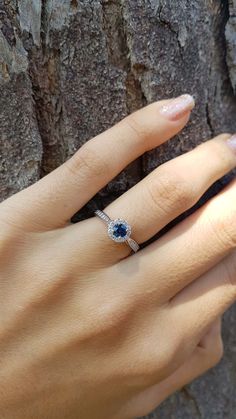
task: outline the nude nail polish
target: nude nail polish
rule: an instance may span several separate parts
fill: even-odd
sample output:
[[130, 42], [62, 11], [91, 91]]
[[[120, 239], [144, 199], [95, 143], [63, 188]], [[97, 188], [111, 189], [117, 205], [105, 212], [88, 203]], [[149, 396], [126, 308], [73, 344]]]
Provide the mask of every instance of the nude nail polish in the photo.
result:
[[232, 136], [228, 139], [227, 138], [227, 142], [229, 146], [236, 155], [236, 134], [235, 134]]
[[194, 98], [190, 95], [188, 94], [184, 94], [170, 101], [170, 102], [163, 106], [161, 110], [160, 109], [160, 114], [166, 117], [167, 119], [175, 121], [183, 117], [186, 113], [190, 111], [194, 108], [195, 104]]

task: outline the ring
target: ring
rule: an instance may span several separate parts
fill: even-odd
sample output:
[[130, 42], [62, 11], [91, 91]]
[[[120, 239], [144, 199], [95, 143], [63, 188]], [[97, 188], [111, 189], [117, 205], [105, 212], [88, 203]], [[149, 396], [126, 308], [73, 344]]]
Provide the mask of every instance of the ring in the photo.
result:
[[96, 209], [95, 214], [95, 215], [99, 217], [102, 221], [106, 223], [108, 228], [107, 233], [108, 231], [108, 235], [113, 241], [118, 242], [126, 242], [131, 248], [134, 252], [137, 252], [140, 248], [137, 242], [130, 237], [131, 235], [131, 228], [127, 221], [120, 219], [111, 220], [109, 216], [105, 213], [103, 211], [97, 210]]

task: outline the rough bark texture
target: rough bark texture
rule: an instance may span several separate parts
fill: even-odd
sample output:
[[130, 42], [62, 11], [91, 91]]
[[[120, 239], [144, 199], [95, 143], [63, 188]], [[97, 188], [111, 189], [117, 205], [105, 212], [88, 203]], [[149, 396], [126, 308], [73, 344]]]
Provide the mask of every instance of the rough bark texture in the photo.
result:
[[[195, 95], [197, 105], [190, 123], [183, 133], [157, 150], [149, 153], [132, 164], [103, 190], [75, 217], [74, 221], [91, 214], [96, 205], [104, 206], [138, 181], [155, 167], [167, 160], [192, 148], [197, 144], [220, 132], [236, 130], [236, 102], [234, 94], [236, 86], [236, 1], [214, 0], [161, 0], [26, 0], [16, 1], [0, 0], [0, 82], [1, 86], [0, 105], [0, 196], [2, 200], [45, 175], [66, 160], [89, 138], [107, 128], [130, 112], [152, 101], [186, 92]], [[225, 357], [219, 366], [163, 403], [149, 418], [176, 419], [180, 418], [231, 419], [236, 418], [236, 337], [235, 333], [236, 311], [233, 307], [225, 316], [224, 325]], [[218, 191], [232, 177], [233, 173], [216, 183], [204, 196], [200, 204]]]

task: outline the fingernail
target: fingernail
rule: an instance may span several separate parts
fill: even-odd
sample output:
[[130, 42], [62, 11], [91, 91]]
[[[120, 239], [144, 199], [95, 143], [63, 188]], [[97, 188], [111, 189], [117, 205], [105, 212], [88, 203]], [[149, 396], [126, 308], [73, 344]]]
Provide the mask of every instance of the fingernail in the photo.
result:
[[190, 111], [194, 108], [195, 104], [194, 98], [190, 95], [188, 94], [184, 94], [170, 101], [168, 104], [164, 105], [160, 111], [160, 113], [169, 119], [174, 121], [179, 119], [183, 117], [186, 113]]
[[228, 139], [227, 138], [227, 142], [229, 146], [233, 151], [236, 155], [236, 134], [233, 135], [233, 136]]

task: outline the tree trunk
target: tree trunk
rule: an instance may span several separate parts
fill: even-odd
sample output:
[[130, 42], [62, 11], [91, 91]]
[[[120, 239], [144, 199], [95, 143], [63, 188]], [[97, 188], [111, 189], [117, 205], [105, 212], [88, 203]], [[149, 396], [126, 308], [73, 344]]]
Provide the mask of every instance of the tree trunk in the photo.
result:
[[[235, 132], [236, 128], [236, 102], [234, 94], [236, 86], [236, 0], [175, 0], [12, 0], [0, 0], [1, 29], [0, 34], [0, 119], [1, 123], [0, 142], [0, 194], [2, 200], [37, 180], [65, 161], [88, 139], [109, 127], [129, 113], [149, 102], [187, 92], [195, 96], [196, 106], [188, 127], [176, 138], [137, 160], [97, 195], [72, 221], [76, 221], [91, 214], [96, 206], [103, 207], [137, 182], [158, 165], [192, 148], [197, 144], [223, 131]], [[236, 418], [236, 338], [235, 333], [236, 311], [233, 307], [225, 316], [224, 325], [225, 357], [219, 366], [166, 401], [150, 418], [173, 419], [203, 418], [208, 419]], [[232, 173], [215, 184], [202, 198], [199, 205], [222, 188], [232, 177]]]

